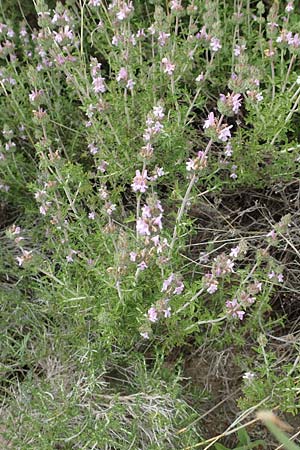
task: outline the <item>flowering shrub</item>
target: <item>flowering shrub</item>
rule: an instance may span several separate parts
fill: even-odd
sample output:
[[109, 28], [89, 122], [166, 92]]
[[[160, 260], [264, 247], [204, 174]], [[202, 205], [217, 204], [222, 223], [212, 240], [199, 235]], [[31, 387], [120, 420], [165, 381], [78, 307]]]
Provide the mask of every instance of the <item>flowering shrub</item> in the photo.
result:
[[[300, 99], [299, 52], [299, 15], [293, 2], [276, 2], [270, 7], [261, 2], [173, 1], [168, 2], [71, 0], [53, 5], [37, 0], [32, 11], [3, 8], [0, 23], [0, 93], [2, 104], [0, 115], [0, 187], [4, 216], [2, 227], [3, 259], [1, 266], [5, 336], [4, 379], [17, 381], [22, 370], [20, 398], [50, 394], [48, 422], [60, 411], [56, 404], [66, 395], [65, 417], [85, 417], [86, 432], [78, 425], [80, 421], [68, 422], [64, 437], [58, 428], [45, 437], [38, 426], [41, 409], [36, 415], [32, 441], [28, 437], [24, 421], [14, 442], [16, 448], [51, 448], [60, 441], [72, 442], [73, 448], [177, 448], [197, 444], [203, 431], [188, 418], [191, 411], [181, 384], [179, 359], [174, 363], [175, 373], [165, 371], [169, 353], [199, 348], [221, 353], [232, 349], [232, 359], [238, 368], [237, 382], [244, 393], [238, 405], [244, 410], [261, 402], [295, 413], [299, 386], [291, 389], [291, 378], [300, 372], [294, 346], [280, 365], [273, 343], [282, 340], [280, 327], [290, 327], [292, 336], [298, 329], [289, 303], [297, 289], [299, 210], [298, 184], [300, 143], [297, 122]], [[93, 404], [93, 389], [104, 402], [103, 409], [92, 406], [90, 420], [85, 408]], [[107, 421], [100, 438], [96, 432], [98, 418]], [[16, 418], [5, 395], [13, 428]], [[31, 387], [26, 377], [39, 377]], [[67, 382], [69, 371], [76, 390]], [[184, 423], [188, 431], [176, 434]], [[157, 402], [153, 413], [151, 397]], [[115, 401], [110, 414], [108, 402]], [[138, 379], [130, 386], [132, 376]]]

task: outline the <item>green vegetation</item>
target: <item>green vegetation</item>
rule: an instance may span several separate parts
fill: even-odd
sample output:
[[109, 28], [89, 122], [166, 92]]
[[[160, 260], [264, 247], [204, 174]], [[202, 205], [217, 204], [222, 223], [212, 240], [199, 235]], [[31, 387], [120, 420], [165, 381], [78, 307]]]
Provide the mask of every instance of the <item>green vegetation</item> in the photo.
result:
[[300, 17], [297, 1], [279, 2], [209, 0], [133, 1], [69, 0], [58, 2], [4, 0], [0, 6], [0, 312], [1, 329], [0, 398], [0, 447], [24, 450], [153, 450], [277, 448], [272, 436], [253, 418], [259, 408], [277, 408], [283, 416], [299, 414], [300, 374], [299, 341], [299, 189]]

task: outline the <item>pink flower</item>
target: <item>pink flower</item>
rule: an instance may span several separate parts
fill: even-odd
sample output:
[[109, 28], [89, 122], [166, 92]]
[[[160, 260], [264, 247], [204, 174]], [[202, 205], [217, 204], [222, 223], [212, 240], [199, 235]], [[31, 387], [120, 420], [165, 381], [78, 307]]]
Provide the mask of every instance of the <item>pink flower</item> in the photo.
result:
[[245, 312], [240, 309], [241, 307], [235, 298], [231, 301], [227, 301], [226, 303], [227, 313], [231, 315], [231, 316], [235, 318], [240, 318], [238, 319], [243, 320], [243, 315], [244, 317]]
[[164, 108], [161, 106], [156, 106], [154, 107], [153, 108], [153, 115], [158, 119], [163, 119], [165, 115], [164, 112]]
[[148, 29], [149, 34], [153, 36], [153, 34], [154, 36], [156, 32], [155, 28], [155, 26], [153, 23]]
[[105, 209], [107, 214], [110, 216], [115, 209], [116, 211], [116, 205], [109, 201], [105, 203], [104, 208]]
[[234, 266], [234, 262], [230, 259], [228, 257], [226, 265], [227, 266], [227, 270], [231, 272], [234, 272], [233, 268]]
[[230, 254], [231, 257], [237, 258], [239, 254], [240, 250], [240, 247], [238, 246], [233, 248], [232, 247]]
[[171, 309], [172, 308], [168, 307], [164, 310], [164, 316], [165, 318], [169, 318], [171, 315]]
[[147, 183], [148, 178], [147, 174], [147, 170], [143, 170], [142, 174], [139, 170], [136, 170], [136, 175], [131, 186], [134, 192], [139, 192], [143, 193], [146, 192], [147, 188], [148, 188]]
[[277, 275], [277, 279], [279, 283], [282, 283], [284, 280], [283, 273], [282, 275], [281, 273]]
[[108, 161], [102, 160], [100, 164], [97, 168], [97, 170], [102, 171], [100, 172], [105, 173], [108, 165], [110, 163], [106, 162]]
[[220, 130], [218, 134], [218, 138], [223, 142], [225, 142], [232, 137], [231, 136], [230, 130], [232, 127], [232, 125], [229, 126], [225, 127]]
[[245, 92], [247, 93], [247, 94], [250, 99], [255, 101], [259, 102], [263, 100], [263, 96], [261, 92], [257, 92], [256, 90], [249, 90]]
[[73, 255], [75, 255], [79, 252], [76, 251], [71, 249], [69, 253], [66, 257], [67, 262], [69, 262], [69, 263], [74, 261], [73, 259]]
[[94, 78], [92, 83], [94, 92], [97, 93], [104, 93], [106, 90], [105, 84], [104, 83], [105, 79], [101, 76], [97, 76], [99, 77]]
[[148, 268], [148, 266], [145, 261], [141, 261], [143, 262], [139, 263], [137, 267], [142, 271]]
[[203, 127], [204, 129], [208, 129], [207, 128], [215, 126], [215, 117], [213, 112], [210, 112], [207, 119], [205, 121]]
[[138, 220], [137, 218], [136, 227], [137, 233], [143, 236], [144, 235], [150, 235], [149, 225], [144, 219], [140, 218]]
[[88, 218], [91, 220], [94, 220], [95, 218], [95, 212], [91, 211], [93, 212], [91, 212], [88, 214]]
[[181, 0], [171, 0], [170, 5], [170, 9], [173, 11], [182, 11], [183, 9], [182, 5], [181, 4]]
[[116, 15], [117, 19], [120, 21], [122, 21], [126, 19], [131, 13], [134, 9], [132, 2], [133, 1], [131, 1], [127, 3], [125, 1], [121, 1], [119, 4], [119, 8], [120, 8]]
[[71, 41], [73, 41], [74, 37], [73, 31], [71, 30], [69, 25], [67, 25], [62, 28], [61, 28], [59, 32], [55, 32], [54, 30], [54, 40], [58, 43], [63, 43], [63, 41], [67, 39]]
[[167, 291], [168, 287], [171, 285], [175, 278], [174, 275], [174, 273], [171, 273], [169, 277], [165, 280], [163, 282], [163, 286], [161, 290], [161, 292], [163, 292]]
[[19, 266], [23, 266], [22, 265], [24, 261], [24, 259], [21, 255], [21, 257], [16, 257], [16, 259], [18, 263]]
[[213, 275], [216, 277], [220, 277], [224, 276], [228, 273], [233, 272], [234, 263], [230, 258], [229, 259], [225, 253], [223, 253], [214, 258], [213, 269]]
[[178, 284], [176, 288], [174, 289], [173, 294], [178, 295], [179, 295], [183, 292], [184, 288], [184, 286], [183, 282], [178, 282]]
[[29, 98], [30, 102], [34, 102], [41, 97], [44, 93], [45, 92], [41, 89], [42, 90], [37, 90], [33, 91], [29, 94]]
[[231, 93], [231, 97], [232, 109], [235, 114], [237, 114], [239, 109], [241, 106], [241, 96], [240, 94], [236, 94], [232, 95]]
[[216, 52], [222, 48], [222, 46], [219, 39], [215, 37], [212, 37], [210, 43], [211, 50], [214, 52]]
[[200, 32], [197, 33], [196, 36], [197, 39], [202, 39], [206, 40], [208, 39], [208, 35], [206, 31], [206, 27], [205, 25], [201, 28]]
[[144, 29], [139, 29], [137, 32], [136, 37], [138, 38], [142, 38], [146, 37], [146, 35]]
[[89, 2], [89, 6], [96, 7], [101, 5], [101, 1], [103, 0], [90, 0]]
[[186, 170], [189, 171], [203, 170], [207, 165], [207, 157], [203, 151], [198, 151], [197, 156], [195, 159], [189, 159], [186, 164]]
[[114, 35], [112, 39], [112, 45], [117, 46], [118, 46], [120, 39], [120, 37], [115, 35]]
[[131, 91], [133, 90], [135, 83], [132, 79], [129, 79], [126, 85], [126, 88], [130, 90]]
[[157, 311], [154, 307], [151, 307], [148, 311], [148, 317], [149, 321], [153, 322], [154, 323], [158, 320], [158, 316]]
[[247, 306], [253, 304], [255, 302], [256, 298], [251, 296], [250, 294], [244, 291], [242, 291], [239, 296], [241, 304], [245, 306]]
[[162, 63], [164, 66], [164, 73], [166, 73], [171, 76], [172, 75], [174, 71], [176, 66], [170, 60], [165, 57], [162, 59]]
[[22, 266], [24, 262], [29, 261], [32, 259], [32, 251], [22, 250], [22, 254], [23, 253], [21, 256], [17, 257], [16, 258], [17, 261], [19, 266]]
[[99, 188], [98, 193], [99, 191], [99, 197], [100, 195], [101, 200], [106, 200], [108, 197], [108, 193], [106, 187], [107, 186], [101, 186], [103, 187]]
[[257, 280], [254, 284], [255, 287], [260, 293], [262, 289], [262, 283], [261, 282], [257, 282]]
[[116, 78], [117, 81], [119, 82], [123, 80], [124, 81], [126, 81], [128, 78], [128, 73], [125, 67], [122, 67], [119, 72]]
[[292, 47], [297, 49], [298, 48], [300, 47], [300, 38], [298, 33], [296, 33], [289, 43]]
[[235, 179], [237, 179], [237, 176], [236, 171], [237, 167], [236, 165], [232, 165], [231, 169], [232, 173], [231, 172], [230, 178]]
[[268, 274], [268, 278], [271, 279], [273, 279], [275, 277], [275, 273], [276, 272], [272, 271]]
[[157, 39], [159, 44], [161, 47], [165, 46], [167, 40], [170, 36], [170, 34], [168, 33], [166, 33], [162, 31], [160, 31]]
[[162, 214], [158, 215], [160, 216], [154, 217], [152, 222], [154, 226], [157, 226], [161, 231], [162, 227]]
[[246, 384], [251, 384], [255, 378], [257, 376], [252, 372], [245, 372], [243, 376], [241, 377], [248, 383]]
[[156, 173], [157, 177], [163, 177], [161, 176], [165, 175], [164, 169], [162, 167], [158, 167], [156, 170]]
[[155, 208], [162, 212], [164, 212], [163, 208], [161, 204], [160, 200], [157, 200], [155, 206]]
[[152, 214], [151, 209], [149, 205], [145, 204], [142, 208], [142, 215], [143, 219], [147, 218], [151, 218]]
[[145, 339], [149, 339], [149, 333], [147, 332], [141, 332], [140, 335]]
[[272, 230], [265, 236], [273, 240], [276, 240], [277, 236], [276, 232], [274, 231], [276, 230]]
[[204, 284], [206, 288], [208, 293], [212, 294], [216, 292], [218, 289], [218, 281], [214, 276], [213, 274], [206, 274], [204, 278]]
[[160, 241], [160, 236], [158, 235], [154, 236], [151, 238], [151, 240], [154, 244], [155, 248], [156, 247], [159, 245]]
[[189, 171], [196, 170], [195, 164], [195, 160], [191, 159], [189, 159], [186, 163], [186, 170]]
[[40, 206], [39, 210], [42, 215], [46, 215], [46, 214], [48, 210], [51, 205], [51, 202], [48, 201], [46, 202]]
[[205, 76], [203, 72], [202, 72], [196, 77], [195, 81], [197, 82], [201, 82], [205, 80]]
[[152, 129], [152, 131], [155, 133], [153, 134], [157, 134], [164, 128], [163, 124], [162, 124], [158, 121], [156, 121], [153, 126]]
[[246, 50], [246, 46], [244, 45], [236, 45], [234, 49], [234, 55], [237, 57], [241, 55], [241, 53], [245, 51]]
[[228, 157], [232, 156], [232, 147], [230, 142], [228, 142], [225, 147], [225, 149], [224, 153], [226, 157]]
[[93, 143], [89, 144], [88, 143], [88, 148], [90, 152], [92, 155], [96, 155], [97, 154], [99, 150], [97, 146]]
[[135, 262], [136, 261], [137, 253], [135, 252], [130, 252], [130, 261]]

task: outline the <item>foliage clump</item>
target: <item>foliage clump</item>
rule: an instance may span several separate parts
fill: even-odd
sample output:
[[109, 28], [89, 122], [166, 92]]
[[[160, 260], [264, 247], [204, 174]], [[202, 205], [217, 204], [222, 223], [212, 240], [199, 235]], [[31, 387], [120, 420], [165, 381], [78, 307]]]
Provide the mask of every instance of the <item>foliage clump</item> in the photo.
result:
[[[295, 2], [224, 2], [212, 0], [130, 1], [72, 0], [48, 3], [41, 1], [12, 3], [0, 6], [0, 127], [1, 259], [0, 263], [2, 340], [1, 389], [5, 442], [13, 448], [147, 449], [192, 448], [218, 431], [205, 429], [205, 406], [214, 379], [218, 380], [221, 397], [234, 396], [234, 416], [227, 435], [243, 421], [243, 411], [254, 411], [258, 405], [280, 408], [282, 412], [299, 413], [298, 302], [299, 280], [299, 117], [300, 87], [299, 64], [300, 40], [298, 31], [300, 19]], [[189, 364], [203, 365], [207, 354], [215, 355], [207, 372], [187, 378]], [[232, 380], [237, 393], [232, 394], [226, 367], [235, 367]], [[251, 446], [248, 434], [238, 440]]]

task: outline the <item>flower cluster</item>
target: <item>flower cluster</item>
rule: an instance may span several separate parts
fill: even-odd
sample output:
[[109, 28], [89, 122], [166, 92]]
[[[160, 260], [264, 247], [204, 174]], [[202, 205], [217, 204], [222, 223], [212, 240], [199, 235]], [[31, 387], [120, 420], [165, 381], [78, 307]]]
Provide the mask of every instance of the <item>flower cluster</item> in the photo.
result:
[[140, 152], [140, 156], [144, 159], [144, 166], [142, 170], [143, 171], [137, 170], [131, 186], [134, 192], [138, 192], [145, 193], [148, 188], [148, 181], [154, 181], [158, 178], [164, 174], [163, 168], [157, 168], [155, 172], [152, 177], [148, 176], [148, 172], [146, 168], [146, 162], [152, 158], [154, 148], [152, 144], [159, 133], [161, 133], [164, 127], [161, 122], [164, 117], [164, 109], [160, 104], [154, 107], [152, 111], [147, 115], [146, 123], [146, 127], [143, 133], [143, 140], [145, 145], [141, 148]]
[[72, 45], [74, 42], [74, 34], [72, 30], [69, 25], [65, 25], [64, 27], [60, 27], [58, 31], [53, 31], [54, 37], [54, 41], [64, 47]]
[[217, 291], [219, 282], [218, 283], [218, 278], [223, 278], [228, 274], [233, 272], [234, 263], [233, 259], [229, 258], [225, 253], [222, 253], [215, 258], [214, 258], [212, 266], [211, 272], [204, 275], [203, 282], [206, 289], [208, 293], [212, 294]]
[[36, 191], [34, 195], [34, 197], [39, 204], [40, 202], [39, 210], [40, 214], [44, 216], [46, 215], [48, 211], [52, 204], [52, 203], [53, 202], [48, 200], [48, 195], [47, 188], [52, 187], [54, 186], [54, 182], [48, 183], [50, 182], [45, 182], [44, 184], [44, 188]]
[[279, 35], [276, 39], [276, 42], [281, 46], [288, 47], [291, 52], [298, 51], [300, 51], [300, 38], [299, 33], [295, 33], [293, 36], [293, 33], [285, 29], [282, 29]]
[[213, 261], [212, 268], [210, 273], [205, 274], [203, 280], [204, 286], [208, 293], [213, 294], [218, 290], [218, 285], [219, 283], [218, 278], [224, 278], [228, 274], [233, 273], [234, 261], [236, 259], [238, 259], [246, 255], [248, 248], [247, 244], [243, 239], [238, 246], [232, 248], [228, 257], [224, 252], [217, 256]]
[[70, 249], [66, 257], [66, 261], [69, 263], [75, 262], [74, 261], [74, 256], [78, 254], [78, 251], [71, 249]]
[[280, 270], [280, 268], [279, 267], [276, 271], [272, 270], [268, 273], [268, 278], [275, 281], [276, 280], [280, 283], [282, 283], [284, 281], [284, 277]]
[[[162, 121], [165, 115], [163, 105], [159, 104], [153, 107], [153, 109], [147, 116], [146, 123], [147, 127], [145, 129], [143, 133], [143, 139], [146, 146], [146, 149], [143, 147], [141, 154], [151, 154], [151, 149], [150, 144], [155, 140], [156, 136], [162, 132], [164, 128]], [[153, 147], [152, 150], [153, 153]]]
[[127, 70], [125, 67], [121, 67], [116, 78], [117, 82], [124, 85], [126, 89], [133, 90], [133, 89], [135, 82], [131, 79], [129, 79]]
[[103, 209], [104, 213], [108, 216], [109, 221], [109, 225], [112, 226], [111, 220], [111, 216], [114, 210], [115, 212], [116, 208], [116, 204], [112, 203], [109, 197], [109, 192], [107, 188], [106, 184], [102, 184], [98, 191], [100, 199], [104, 201]]
[[[39, 62], [36, 67], [36, 71], [40, 72], [54, 66], [60, 67], [69, 62], [74, 63], [76, 60], [76, 56], [72, 55], [72, 51], [78, 47], [78, 42], [76, 39], [75, 26], [75, 22], [74, 18], [68, 10], [60, 3], [58, 3], [52, 17], [52, 12], [43, 10], [38, 12], [38, 23], [40, 27], [38, 31], [34, 30], [31, 36], [33, 42], [35, 42], [35, 53], [39, 60]], [[26, 31], [23, 27], [20, 33], [27, 38]], [[28, 50], [28, 57], [32, 56], [31, 50]]]
[[20, 244], [25, 238], [21, 236], [21, 231], [22, 233], [21, 227], [14, 224], [15, 225], [10, 226], [6, 232], [6, 236], [10, 239], [14, 239], [15, 244]]
[[172, 76], [175, 70], [176, 65], [175, 64], [171, 62], [171, 60], [166, 57], [165, 57], [163, 58], [162, 58], [163, 72], [170, 76]]
[[143, 338], [148, 339], [150, 335], [151, 331], [151, 324], [157, 322], [161, 317], [167, 318], [171, 316], [171, 307], [169, 306], [170, 300], [172, 296], [182, 294], [184, 289], [184, 285], [179, 276], [173, 273], [171, 273], [169, 277], [163, 281], [163, 285], [161, 291], [165, 296], [159, 300], [153, 305], [149, 309], [146, 316], [147, 321], [140, 329], [140, 333]]
[[30, 102], [36, 105], [40, 105], [43, 102], [45, 93], [43, 89], [41, 89], [32, 91], [31, 92], [29, 95], [29, 98]]
[[240, 44], [242, 45], [237, 44], [234, 48], [234, 56], [237, 57], [241, 56], [245, 51], [246, 49], [246, 45], [244, 44]]
[[[2, 132], [5, 142], [2, 144], [0, 140], [0, 161], [4, 161], [8, 158], [15, 152], [16, 148], [16, 144], [14, 140], [13, 141], [14, 135], [14, 131], [10, 129], [5, 125], [3, 128]], [[6, 191], [6, 193], [9, 189], [9, 187], [2, 184], [0, 188], [0, 190]]]
[[235, 259], [239, 259], [243, 258], [246, 254], [248, 250], [248, 246], [246, 242], [247, 241], [241, 240], [239, 244], [235, 247], [232, 248], [229, 254], [230, 257]]
[[96, 94], [103, 93], [106, 91], [105, 80], [103, 76], [102, 78], [101, 71], [101, 65], [96, 58], [92, 58], [90, 66], [91, 68], [92, 84], [94, 93]]
[[162, 228], [162, 217], [163, 209], [161, 203], [157, 198], [153, 197], [148, 197], [147, 202], [142, 208], [142, 215], [137, 220], [136, 226], [137, 232], [140, 236], [150, 236], [159, 232]]
[[192, 159], [191, 158], [187, 161], [186, 166], [186, 170], [190, 172], [193, 171], [191, 172], [202, 170], [207, 167], [207, 157], [204, 151], [198, 151], [196, 158]]
[[245, 309], [252, 305], [256, 300], [255, 295], [262, 291], [262, 283], [255, 281], [248, 285], [246, 290], [242, 290], [237, 293], [236, 297], [231, 300], [226, 301], [226, 313], [234, 318], [239, 318], [237, 319], [243, 320], [245, 313]]
[[121, 22], [129, 18], [131, 14], [132, 14], [134, 10], [133, 3], [132, 1], [127, 2], [124, 0], [114, 0], [109, 4], [108, 9], [112, 15], [116, 18], [117, 21]]
[[271, 245], [275, 246], [279, 243], [278, 239], [282, 234], [286, 234], [288, 230], [289, 225], [290, 227], [291, 216], [292, 215], [288, 214], [284, 216], [283, 216], [279, 222], [279, 223], [275, 224], [272, 230], [266, 235], [267, 239], [267, 242]]
[[33, 251], [31, 250], [27, 250], [22, 247], [22, 243], [23, 245], [25, 241], [25, 239], [21, 234], [25, 230], [22, 230], [20, 226], [16, 226], [14, 223], [13, 225], [9, 227], [6, 231], [6, 236], [16, 244], [21, 252], [22, 253], [15, 258], [17, 262], [19, 267], [25, 265], [31, 261], [33, 257]]
[[183, 11], [183, 7], [181, 3], [181, 0], [171, 0], [170, 3], [170, 10], [174, 12], [178, 12]]
[[136, 175], [133, 180], [132, 185], [131, 185], [134, 192], [138, 192], [145, 193], [148, 188], [147, 182], [149, 178], [147, 174], [147, 170], [145, 169], [140, 172], [140, 170], [136, 170]]
[[225, 96], [224, 94], [220, 94], [220, 98], [218, 102], [218, 109], [221, 114], [228, 116], [233, 116], [238, 113], [239, 110], [241, 106], [241, 95], [239, 94], [229, 93]]
[[23, 266], [25, 262], [26, 263], [27, 263], [32, 260], [33, 254], [32, 256], [32, 251], [24, 250], [26, 249], [21, 248], [22, 253], [21, 255], [16, 257], [16, 259], [18, 263], [19, 266]]
[[259, 102], [263, 100], [263, 96], [259, 89], [260, 83], [259, 78], [261, 77], [261, 73], [257, 67], [247, 64], [243, 64], [238, 62], [235, 67], [235, 72], [232, 73], [228, 82], [228, 87], [235, 93], [242, 93], [247, 94], [247, 98], [254, 103]]
[[220, 124], [220, 122], [215, 116], [213, 112], [210, 112], [207, 119], [205, 121], [203, 127], [205, 131], [205, 132], [210, 138], [224, 142], [228, 141], [231, 137], [231, 133], [230, 130], [232, 127], [232, 125], [222, 124]]
[[207, 42], [211, 51], [214, 53], [218, 52], [222, 47], [219, 37], [213, 36], [207, 33], [206, 26], [203, 26], [200, 31], [196, 34], [196, 38], [200, 40], [203, 40]]

